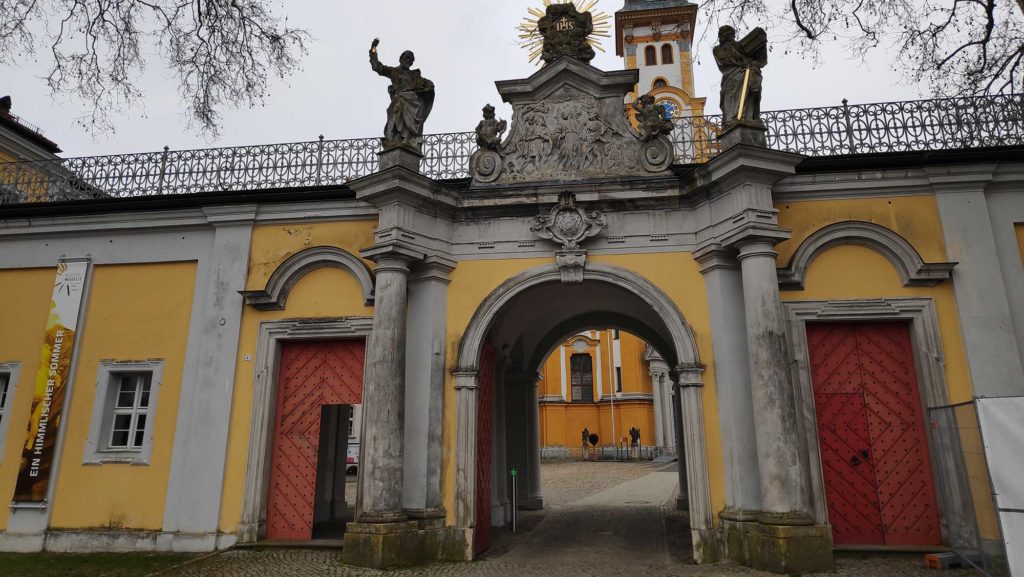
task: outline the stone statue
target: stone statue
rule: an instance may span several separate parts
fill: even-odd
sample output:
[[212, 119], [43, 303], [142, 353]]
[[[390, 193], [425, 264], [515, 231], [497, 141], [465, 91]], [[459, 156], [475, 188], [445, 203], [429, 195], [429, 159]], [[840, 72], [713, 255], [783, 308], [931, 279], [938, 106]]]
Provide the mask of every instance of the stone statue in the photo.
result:
[[495, 109], [492, 105], [488, 104], [483, 109], [483, 118], [476, 128], [477, 143], [480, 148], [490, 150], [497, 150], [501, 144], [502, 136], [507, 128], [507, 121], [495, 118]]
[[640, 445], [640, 430], [635, 427], [631, 427], [629, 431], [631, 445], [635, 447]]
[[720, 103], [726, 130], [737, 123], [763, 126], [760, 120], [760, 106], [762, 87], [762, 75], [761, 70], [767, 63], [767, 37], [763, 28], [756, 28], [740, 41], [736, 41], [736, 30], [730, 26], [722, 26], [719, 31], [719, 44], [712, 50], [722, 76]]
[[654, 97], [650, 94], [646, 94], [639, 97], [633, 104], [633, 108], [637, 111], [638, 129], [642, 141], [650, 141], [662, 135], [668, 136], [672, 131], [674, 126], [669, 117], [667, 109], [664, 105], [655, 103]]
[[554, 3], [546, 6], [545, 15], [538, 20], [538, 30], [544, 39], [542, 57], [546, 65], [563, 56], [572, 57], [588, 63], [595, 57], [595, 51], [586, 39], [593, 31], [593, 19], [590, 12], [579, 12], [574, 3]]
[[588, 446], [590, 433], [588, 428], [584, 428], [582, 431], [582, 443], [584, 447]]
[[397, 147], [405, 147], [421, 154], [425, 122], [431, 111], [435, 97], [434, 84], [422, 76], [420, 70], [411, 68], [415, 59], [413, 52], [407, 50], [401, 54], [399, 67], [391, 67], [381, 64], [377, 56], [377, 47], [380, 39], [374, 39], [369, 54], [371, 67], [378, 75], [390, 78], [391, 84], [388, 89], [391, 101], [387, 111], [387, 121], [384, 132], [383, 145], [384, 150]]

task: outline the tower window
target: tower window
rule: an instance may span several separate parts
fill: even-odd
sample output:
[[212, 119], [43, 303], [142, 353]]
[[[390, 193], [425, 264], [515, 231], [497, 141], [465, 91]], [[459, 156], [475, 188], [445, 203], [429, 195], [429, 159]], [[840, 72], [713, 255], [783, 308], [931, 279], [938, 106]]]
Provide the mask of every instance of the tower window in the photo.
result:
[[644, 51], [645, 57], [645, 65], [649, 66], [653, 66], [657, 65], [657, 52], [654, 46], [647, 46]]
[[572, 394], [572, 402], [591, 402], [594, 400], [593, 391], [593, 381], [592, 358], [589, 354], [573, 354], [570, 359]]
[[662, 55], [661, 64], [672, 64], [674, 60], [673, 53], [673, 49], [671, 44], [663, 44], [661, 48]]
[[658, 88], [662, 88], [667, 86], [667, 82], [664, 78], [659, 78], [655, 80], [653, 84], [653, 88], [657, 89]]

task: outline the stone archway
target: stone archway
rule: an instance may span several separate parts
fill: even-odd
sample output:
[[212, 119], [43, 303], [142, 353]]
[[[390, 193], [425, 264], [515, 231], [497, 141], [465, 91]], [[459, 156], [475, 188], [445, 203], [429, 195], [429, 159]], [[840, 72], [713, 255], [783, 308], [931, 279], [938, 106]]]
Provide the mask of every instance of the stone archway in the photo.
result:
[[454, 519], [456, 526], [468, 529], [476, 526], [477, 405], [481, 352], [489, 339], [500, 347], [514, 344], [525, 368], [539, 359], [554, 340], [574, 330], [609, 322], [647, 337], [658, 344], [674, 375], [682, 414], [681, 439], [686, 454], [684, 486], [688, 487], [690, 520], [696, 560], [701, 563], [706, 543], [714, 539], [704, 437], [702, 379], [703, 370], [693, 334], [680, 311], [665, 293], [638, 274], [623, 268], [598, 264], [588, 264], [581, 283], [563, 284], [558, 269], [552, 266], [535, 267], [506, 280], [481, 303], [466, 329], [460, 345], [457, 367], [454, 371], [457, 400], [457, 439]]

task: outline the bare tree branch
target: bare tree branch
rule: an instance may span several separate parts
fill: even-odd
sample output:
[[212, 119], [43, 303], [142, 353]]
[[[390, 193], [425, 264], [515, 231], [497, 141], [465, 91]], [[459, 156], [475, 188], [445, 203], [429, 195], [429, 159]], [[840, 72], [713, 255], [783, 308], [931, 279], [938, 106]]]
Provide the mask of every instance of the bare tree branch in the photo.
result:
[[702, 36], [706, 39], [708, 31], [724, 23], [748, 27], [780, 22], [769, 31], [788, 51], [795, 43], [795, 50], [816, 58], [822, 42], [843, 41], [853, 57], [863, 58], [871, 51], [882, 49], [891, 53], [894, 66], [904, 72], [908, 82], [921, 83], [937, 94], [950, 96], [974, 94], [1024, 92], [1024, 0], [777, 0], [769, 5], [751, 0], [707, 0], [702, 4], [703, 18], [707, 26]]
[[225, 107], [254, 106], [264, 103], [271, 77], [284, 78], [297, 69], [310, 35], [304, 30], [293, 28], [270, 11], [271, 0], [0, 0], [0, 64], [17, 64], [19, 54], [33, 54], [44, 45], [48, 50], [51, 68], [45, 79], [52, 92], [73, 95], [85, 101], [88, 112], [81, 122], [92, 133], [112, 131], [111, 115], [142, 104], [143, 94], [136, 82], [145, 68], [145, 56], [153, 48], [178, 80], [181, 97], [185, 100], [188, 120], [199, 130], [216, 136], [221, 122], [221, 112]]

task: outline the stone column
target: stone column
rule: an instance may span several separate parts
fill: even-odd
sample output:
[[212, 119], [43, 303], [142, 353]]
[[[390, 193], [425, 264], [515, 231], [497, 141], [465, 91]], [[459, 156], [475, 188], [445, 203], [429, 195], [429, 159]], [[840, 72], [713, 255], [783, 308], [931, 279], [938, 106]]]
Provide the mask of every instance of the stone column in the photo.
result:
[[506, 437], [505, 371], [503, 366], [499, 365], [495, 379], [492, 452], [493, 457], [492, 486], [492, 510], [491, 517], [493, 526], [505, 526], [509, 519], [511, 503], [509, 497], [508, 487], [509, 469], [507, 465], [506, 450], [507, 446]]
[[524, 508], [532, 510], [543, 509], [543, 499], [541, 483], [541, 455], [539, 398], [538, 394], [539, 374], [534, 373], [529, 376], [529, 381], [525, 384], [527, 397], [527, 442], [529, 477], [529, 488], [528, 497], [524, 501]]
[[663, 401], [662, 410], [662, 424], [665, 446], [673, 453], [677, 453], [681, 450], [677, 440], [678, 435], [674, 413], [673, 396], [673, 387], [667, 372], [663, 372], [660, 376], [661, 397]]
[[375, 271], [376, 281], [374, 315], [374, 327], [367, 341], [364, 383], [363, 416], [356, 523], [389, 523], [405, 521], [407, 517], [403, 509], [403, 426], [405, 403], [405, 371], [407, 292], [410, 256], [394, 251], [388, 251], [378, 255], [370, 255], [377, 263]]
[[753, 415], [760, 480], [762, 511], [758, 518], [761, 523], [769, 525], [813, 525], [813, 516], [810, 511], [808, 478], [800, 450], [794, 394], [789, 366], [784, 320], [778, 289], [774, 240], [753, 237], [740, 241], [738, 258], [741, 264], [747, 340], [753, 405], [756, 409]]
[[655, 444], [660, 447], [667, 448], [666, 439], [664, 433], [664, 422], [663, 413], [666, 405], [663, 396], [663, 387], [661, 381], [661, 373], [657, 371], [650, 371], [652, 385], [655, 432]]
[[442, 427], [437, 426], [443, 419], [446, 343], [447, 289], [455, 263], [437, 256], [430, 256], [416, 266], [411, 275], [408, 294], [408, 329], [406, 339], [406, 376], [404, 442], [404, 476], [403, 498], [405, 511], [410, 517], [420, 519], [438, 519], [443, 517], [441, 487], [442, 453]]
[[699, 250], [695, 255], [705, 279], [713, 344], [720, 431], [722, 440], [726, 488], [726, 503], [720, 517], [734, 521], [756, 521], [761, 509], [761, 491], [757, 466], [757, 447], [754, 423], [754, 406], [751, 394], [750, 369], [747, 341], [743, 280], [735, 251], [716, 246]]

